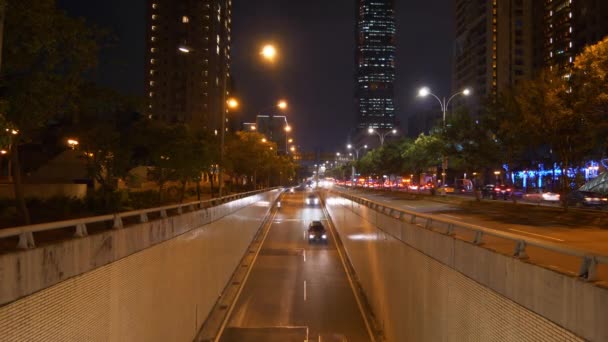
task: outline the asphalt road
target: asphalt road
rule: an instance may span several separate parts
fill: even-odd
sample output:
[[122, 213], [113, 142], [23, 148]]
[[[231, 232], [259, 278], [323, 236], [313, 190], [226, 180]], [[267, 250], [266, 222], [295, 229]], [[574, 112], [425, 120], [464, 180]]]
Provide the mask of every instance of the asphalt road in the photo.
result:
[[304, 198], [311, 193], [298, 192], [283, 195], [281, 207], [274, 218], [256, 261], [237, 301], [220, 340], [224, 342], [271, 341], [371, 341], [364, 319], [335, 245], [332, 234], [328, 234], [328, 243], [310, 245], [305, 234], [308, 224], [313, 220], [322, 220], [327, 227], [323, 210], [318, 206], [305, 206]]

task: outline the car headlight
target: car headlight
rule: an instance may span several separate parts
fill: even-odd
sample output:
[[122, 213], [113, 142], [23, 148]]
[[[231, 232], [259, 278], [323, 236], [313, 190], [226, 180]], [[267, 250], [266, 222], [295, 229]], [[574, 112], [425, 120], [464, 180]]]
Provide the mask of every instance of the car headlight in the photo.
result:
[[323, 234], [322, 237], [322, 239], [326, 239], [327, 238], [326, 234]]
[[311, 239], [312, 239], [316, 236], [314, 234], [310, 234], [309, 237]]
[[310, 200], [308, 199], [306, 199], [306, 204], [310, 204]]
[[316, 198], [314, 201], [315, 204], [318, 204], [319, 202], [318, 198], [317, 200]]

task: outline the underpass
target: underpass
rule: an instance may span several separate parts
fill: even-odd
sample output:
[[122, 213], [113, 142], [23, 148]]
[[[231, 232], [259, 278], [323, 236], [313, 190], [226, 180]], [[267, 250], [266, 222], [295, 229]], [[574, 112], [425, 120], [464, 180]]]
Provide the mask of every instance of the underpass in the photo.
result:
[[282, 195], [280, 209], [274, 214], [252, 270], [232, 311], [224, 331], [219, 340], [224, 342], [241, 341], [372, 341], [362, 313], [362, 308], [356, 297], [338, 251], [334, 235], [328, 233], [328, 243], [309, 243], [306, 231], [310, 221], [317, 220], [323, 222], [326, 227], [330, 226], [320, 205], [306, 205], [304, 199], [310, 192]]
[[[303, 200], [313, 192], [282, 193], [276, 190], [204, 202], [96, 218], [5, 231], [3, 235], [23, 237], [50, 229], [75, 229], [75, 237], [62, 242], [38, 247], [27, 242], [20, 251], [1, 255], [0, 332], [6, 341], [109, 341], [134, 340], [157, 341], [406, 341], [519, 341], [523, 340], [608, 341], [608, 327], [599, 322], [607, 315], [608, 292], [604, 283], [606, 260], [592, 255], [585, 275], [580, 275], [581, 260], [587, 260], [584, 254], [566, 255], [571, 273], [544, 263], [545, 253], [556, 253], [551, 258], [563, 258], [568, 246], [556, 245], [554, 241], [466, 223], [444, 215], [461, 216], [443, 204], [372, 198], [336, 192], [316, 192], [325, 202], [307, 206]], [[309, 244], [305, 230], [312, 220], [320, 220], [328, 229], [328, 244]], [[114, 228], [87, 235], [87, 225], [109, 220]], [[218, 311], [221, 318], [207, 336], [200, 334]], [[281, 206], [275, 202], [281, 195]]]

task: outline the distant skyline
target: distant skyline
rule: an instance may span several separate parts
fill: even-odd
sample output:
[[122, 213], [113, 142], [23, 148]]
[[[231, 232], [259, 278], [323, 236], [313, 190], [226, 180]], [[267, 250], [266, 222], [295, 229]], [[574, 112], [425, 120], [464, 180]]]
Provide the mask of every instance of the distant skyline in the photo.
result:
[[[354, 103], [355, 0], [335, 0], [329, 4], [324, 0], [298, 1], [276, 0], [234, 0], [233, 5], [232, 67], [236, 91], [242, 103], [241, 109], [232, 119], [238, 121], [252, 121], [257, 111], [273, 103], [279, 98], [285, 98], [291, 103], [287, 115], [294, 128], [296, 142], [304, 150], [322, 149], [329, 152], [338, 149], [343, 149], [349, 132], [356, 122]], [[417, 90], [421, 85], [427, 85], [440, 95], [451, 91], [451, 63], [453, 39], [453, 9], [451, 0], [438, 0], [431, 2], [409, 2], [396, 0], [397, 26], [397, 80], [395, 86], [398, 119], [404, 127], [409, 113], [439, 109], [432, 103], [415, 99]], [[103, 53], [97, 78], [101, 83], [130, 94], [144, 96], [145, 0], [86, 2], [79, 0], [59, 0], [58, 4], [70, 14], [84, 17], [87, 21], [110, 31], [116, 39], [115, 43]], [[280, 48], [281, 62], [272, 67], [262, 64], [257, 57], [260, 44], [273, 40]]]

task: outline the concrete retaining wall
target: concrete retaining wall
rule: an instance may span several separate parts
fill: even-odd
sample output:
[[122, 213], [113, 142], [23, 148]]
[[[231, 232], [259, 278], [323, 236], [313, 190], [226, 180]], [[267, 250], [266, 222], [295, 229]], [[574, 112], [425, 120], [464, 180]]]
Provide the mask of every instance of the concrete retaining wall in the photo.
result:
[[204, 321], [279, 193], [275, 191], [232, 202], [216, 207], [137, 225], [59, 244], [1, 256], [0, 261], [0, 298], [5, 305], [0, 308], [0, 341], [191, 341]]
[[389, 341], [526, 341], [530, 340], [571, 341], [586, 339], [592, 341], [608, 341], [608, 326], [604, 323], [608, 315], [608, 290], [594, 285], [451, 237], [427, 230], [380, 213], [343, 198], [329, 196], [327, 208], [339, 233], [362, 286]]

